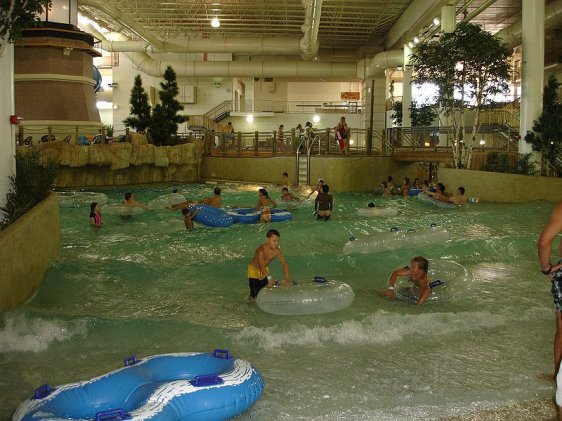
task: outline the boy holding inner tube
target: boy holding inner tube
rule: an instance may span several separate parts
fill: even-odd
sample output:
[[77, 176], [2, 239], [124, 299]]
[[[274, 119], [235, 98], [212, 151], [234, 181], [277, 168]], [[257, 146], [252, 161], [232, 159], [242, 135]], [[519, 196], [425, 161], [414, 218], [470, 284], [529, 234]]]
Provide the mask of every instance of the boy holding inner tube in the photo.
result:
[[410, 265], [400, 269], [393, 271], [388, 281], [388, 286], [385, 294], [388, 298], [393, 299], [395, 298], [395, 284], [399, 276], [406, 276], [413, 284], [412, 288], [419, 300], [415, 304], [419, 306], [423, 304], [431, 294], [427, 273], [428, 273], [429, 264], [428, 260], [421, 256], [418, 256], [411, 259]]
[[283, 284], [289, 284], [290, 280], [288, 266], [279, 247], [280, 239], [280, 233], [275, 229], [269, 229], [266, 235], [266, 242], [257, 248], [252, 259], [247, 268], [247, 274], [249, 282], [250, 293], [249, 300], [255, 299], [260, 290], [266, 286], [274, 286], [276, 282], [271, 275], [268, 266], [275, 257], [278, 257], [284, 272]]

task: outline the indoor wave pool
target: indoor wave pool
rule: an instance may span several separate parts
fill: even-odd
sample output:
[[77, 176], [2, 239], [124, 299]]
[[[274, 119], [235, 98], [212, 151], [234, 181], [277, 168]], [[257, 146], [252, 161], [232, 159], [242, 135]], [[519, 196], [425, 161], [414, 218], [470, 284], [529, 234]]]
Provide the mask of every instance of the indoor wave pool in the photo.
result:
[[[120, 367], [125, 357], [180, 352], [208, 352], [218, 347], [254, 364], [266, 382], [262, 398], [238, 419], [245, 420], [388, 420], [436, 419], [462, 415], [553, 395], [554, 384], [537, 378], [538, 373], [552, 373], [552, 344], [555, 327], [549, 283], [540, 272], [536, 249], [537, 239], [554, 205], [544, 201], [515, 204], [471, 203], [462, 208], [444, 209], [410, 198], [382, 197], [369, 193], [334, 193], [334, 212], [330, 221], [315, 221], [312, 201], [292, 211], [291, 221], [268, 224], [235, 224], [227, 228], [214, 228], [196, 224], [195, 229], [186, 231], [180, 211], [152, 211], [125, 219], [105, 214], [103, 229], [88, 227], [89, 204], [61, 208], [62, 259], [51, 267], [37, 295], [25, 305], [0, 315], [0, 419], [9, 419], [18, 405], [42, 384], [56, 385], [89, 379]], [[248, 303], [247, 265], [270, 227], [281, 232], [281, 245], [293, 281], [303, 282], [319, 276], [347, 283], [354, 289], [355, 299], [345, 310], [319, 315], [279, 316], [263, 312], [255, 303]], [[430, 302], [420, 307], [401, 301], [391, 301], [382, 295], [391, 272], [417, 255], [459, 262], [474, 275], [450, 300]], [[362, 238], [395, 228], [423, 230], [433, 224], [448, 229], [449, 241], [419, 247], [405, 243], [401, 248], [368, 254], [343, 254], [343, 247], [350, 237]], [[212, 196], [213, 184], [193, 184], [130, 189], [143, 204], [177, 189], [188, 198], [199, 199]], [[259, 185], [221, 183], [223, 207], [254, 206]], [[374, 218], [356, 216], [356, 211], [371, 202], [399, 209], [397, 216]], [[112, 203], [119, 203], [128, 188], [102, 190]], [[269, 266], [274, 277], [282, 280], [282, 270], [277, 259]], [[280, 186], [265, 186], [274, 200], [280, 196]]]

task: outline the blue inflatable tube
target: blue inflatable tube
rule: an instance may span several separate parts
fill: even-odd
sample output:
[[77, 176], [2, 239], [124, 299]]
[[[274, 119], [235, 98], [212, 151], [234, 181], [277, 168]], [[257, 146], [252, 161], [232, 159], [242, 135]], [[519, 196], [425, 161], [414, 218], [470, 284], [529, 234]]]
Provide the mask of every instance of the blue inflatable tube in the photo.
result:
[[128, 419], [136, 421], [177, 420], [224, 420], [238, 415], [252, 406], [260, 397], [265, 384], [258, 371], [250, 363], [231, 356], [227, 350], [216, 350], [212, 353], [183, 353], [152, 356], [139, 361], [134, 357], [125, 360], [125, 367], [90, 380], [58, 386], [52, 389], [48, 385], [44, 385], [35, 391], [35, 396], [23, 402], [13, 416], [13, 421], [52, 420], [109, 420]]
[[[235, 223], [252, 224], [260, 222], [261, 211], [256, 211], [255, 208], [239, 208], [228, 211], [228, 215], [232, 217]], [[281, 222], [290, 220], [292, 217], [291, 213], [283, 209], [273, 209], [271, 213], [271, 222]]]
[[200, 209], [200, 210], [194, 219], [196, 222], [212, 227], [229, 227], [234, 223], [233, 218], [221, 209], [204, 204], [196, 204], [191, 207], [192, 211], [195, 209]]
[[416, 188], [410, 188], [408, 194], [410, 196], [416, 196], [422, 192], [422, 189]]

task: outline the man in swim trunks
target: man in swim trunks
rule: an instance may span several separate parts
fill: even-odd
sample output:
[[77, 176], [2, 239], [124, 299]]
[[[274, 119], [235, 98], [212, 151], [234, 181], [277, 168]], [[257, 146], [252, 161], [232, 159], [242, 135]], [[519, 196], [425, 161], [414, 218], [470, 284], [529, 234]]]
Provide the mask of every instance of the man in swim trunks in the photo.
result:
[[272, 286], [276, 283], [269, 271], [268, 266], [275, 257], [278, 257], [284, 272], [283, 284], [289, 284], [289, 273], [288, 266], [279, 247], [280, 239], [280, 233], [274, 229], [270, 229], [266, 235], [266, 242], [257, 248], [253, 257], [247, 268], [247, 274], [249, 282], [250, 293], [249, 300], [255, 299], [260, 290], [266, 286]]
[[221, 191], [220, 187], [214, 187], [214, 196], [202, 199], [198, 201], [188, 200], [166, 207], [166, 209], [170, 210], [185, 209], [196, 203], [206, 204], [213, 207], [220, 208], [222, 204]]
[[465, 192], [465, 188], [461, 186], [459, 186], [456, 193], [452, 196], [448, 198], [448, 202], [452, 203], [456, 205], [462, 205], [466, 204], [466, 197], [464, 196]]
[[[562, 203], [559, 203], [553, 210], [549, 221], [544, 228], [537, 243], [538, 255], [542, 273], [548, 277], [552, 282], [551, 291], [553, 296], [556, 326], [556, 331], [554, 339], [554, 374], [551, 379], [557, 379], [558, 389], [562, 388], [562, 376], [559, 369], [562, 358], [562, 264], [558, 263], [551, 265], [551, 247], [554, 240], [562, 230]], [[557, 403], [559, 412], [562, 416], [562, 393], [557, 392]], [[559, 247], [562, 252], [562, 241]]]
[[429, 265], [428, 260], [421, 256], [412, 258], [409, 266], [393, 271], [388, 281], [388, 287], [384, 294], [389, 298], [394, 300], [395, 296], [395, 284], [399, 276], [406, 276], [413, 284], [412, 290], [418, 298], [417, 305], [420, 306], [424, 303], [431, 294], [431, 290], [427, 276]]
[[222, 204], [221, 191], [220, 187], [215, 187], [214, 190], [214, 196], [203, 199], [198, 203], [206, 204], [213, 207], [220, 208]]

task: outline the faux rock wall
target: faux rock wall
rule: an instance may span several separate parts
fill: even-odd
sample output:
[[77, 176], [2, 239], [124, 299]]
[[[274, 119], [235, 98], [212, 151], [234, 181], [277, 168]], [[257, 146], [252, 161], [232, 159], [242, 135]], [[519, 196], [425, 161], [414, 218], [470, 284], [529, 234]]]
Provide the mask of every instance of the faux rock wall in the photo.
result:
[[[42, 164], [52, 160], [59, 166], [59, 175], [56, 182], [56, 187], [64, 188], [73, 187], [121, 185], [152, 183], [181, 182], [200, 182], [200, 172], [203, 150], [203, 142], [195, 140], [191, 143], [172, 146], [164, 146], [158, 147], [147, 143], [145, 136], [134, 134], [130, 142], [102, 144], [95, 144], [91, 146], [76, 145], [60, 141], [41, 143], [37, 146], [42, 154]], [[25, 147], [18, 147], [18, 153], [25, 153], [30, 149]]]

